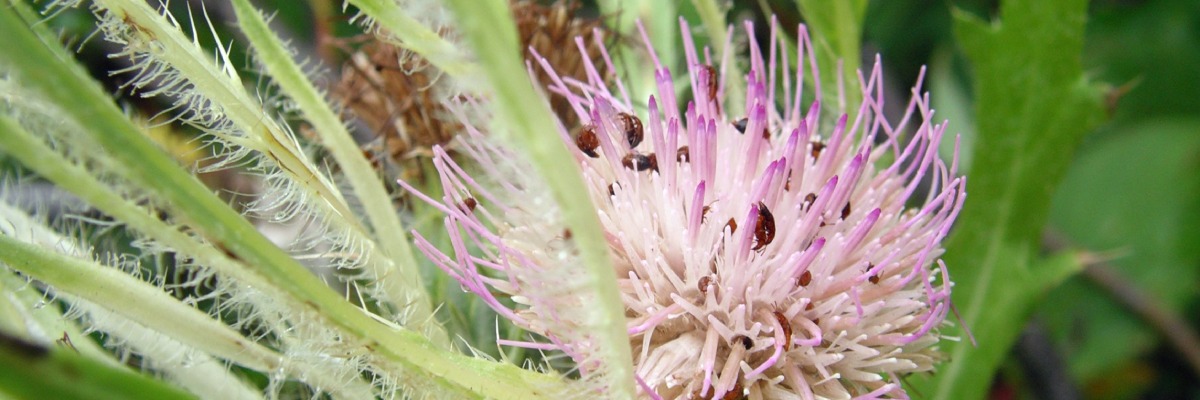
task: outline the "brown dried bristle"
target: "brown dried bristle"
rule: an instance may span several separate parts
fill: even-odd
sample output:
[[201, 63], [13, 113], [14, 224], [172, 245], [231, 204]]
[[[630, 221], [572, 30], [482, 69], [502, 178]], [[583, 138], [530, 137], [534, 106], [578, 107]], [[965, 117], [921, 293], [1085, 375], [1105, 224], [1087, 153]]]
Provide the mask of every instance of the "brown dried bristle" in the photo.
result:
[[[463, 127], [442, 105], [444, 94], [431, 89], [442, 72], [422, 58], [386, 42], [371, 41], [352, 54], [342, 69], [342, 77], [331, 90], [332, 95], [343, 103], [345, 110], [356, 118], [378, 139], [371, 143], [382, 146], [370, 149], [377, 154], [383, 153], [392, 160], [399, 163], [417, 156], [428, 156], [433, 145], [447, 144]], [[587, 55], [596, 65], [604, 65], [599, 46], [591, 39], [595, 28], [603, 29], [601, 19], [581, 18], [576, 14], [578, 2], [557, 2], [551, 5], [543, 5], [533, 1], [522, 0], [509, 3], [517, 24], [522, 50], [531, 47], [544, 57], [560, 76], [587, 81], [586, 71], [576, 49], [575, 36], [584, 36]], [[550, 104], [567, 127], [577, 126], [579, 120], [563, 96], [553, 96]], [[542, 86], [551, 84], [549, 76], [536, 68]], [[530, 59], [532, 52], [523, 52]]]

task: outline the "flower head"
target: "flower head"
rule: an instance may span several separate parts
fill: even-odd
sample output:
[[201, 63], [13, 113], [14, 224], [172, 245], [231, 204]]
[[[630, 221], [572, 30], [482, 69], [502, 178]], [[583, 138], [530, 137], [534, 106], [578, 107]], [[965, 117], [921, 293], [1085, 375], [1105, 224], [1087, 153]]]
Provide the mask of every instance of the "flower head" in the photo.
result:
[[[803, 82], [818, 82], [810, 45], [803, 26], [793, 60], [775, 28], [766, 57], [752, 38], [748, 75], [734, 77], [730, 61], [715, 67], [707, 52], [700, 58], [683, 23], [688, 75], [676, 77], [648, 49], [656, 69], [657, 95], [635, 105], [619, 81], [615, 95], [588, 59], [588, 80], [559, 79], [545, 61], [540, 64], [555, 78], [548, 91], [569, 101], [582, 123], [560, 131], [581, 168], [606, 236], [619, 282], [639, 384], [655, 398], [793, 398], [904, 397], [899, 376], [931, 369], [937, 358], [938, 330], [949, 310], [950, 280], [939, 259], [942, 241], [965, 200], [965, 180], [936, 153], [946, 126], [932, 122], [927, 96], [915, 90], [897, 123], [886, 119], [879, 63], [866, 77], [859, 75], [863, 101], [851, 113], [830, 117], [817, 89], [805, 91]], [[588, 299], [573, 288], [570, 264], [578, 261], [555, 205], [507, 149], [484, 140], [468, 123], [470, 134], [459, 143], [485, 173], [474, 177], [444, 154], [435, 160], [445, 191], [440, 203], [455, 251], [446, 255], [419, 237], [418, 245], [439, 266], [500, 313], [546, 341], [507, 344], [561, 350], [577, 362], [584, 377], [598, 369], [590, 364], [588, 332], [579, 332], [576, 310], [586, 309]], [[726, 109], [726, 90], [745, 81], [745, 112]], [[690, 101], [676, 98], [677, 77], [691, 82]], [[516, 306], [507, 306], [502, 297], [510, 295]]]

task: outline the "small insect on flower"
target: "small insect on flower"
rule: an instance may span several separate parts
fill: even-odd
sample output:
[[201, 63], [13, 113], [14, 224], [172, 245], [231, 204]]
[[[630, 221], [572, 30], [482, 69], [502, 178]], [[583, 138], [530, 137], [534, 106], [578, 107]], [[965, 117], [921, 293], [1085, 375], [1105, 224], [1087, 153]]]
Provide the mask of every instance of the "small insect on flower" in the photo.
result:
[[626, 113], [618, 113], [618, 118], [624, 131], [625, 137], [630, 148], [635, 148], [644, 140], [644, 129], [641, 121], [637, 116]]
[[599, 140], [595, 132], [595, 128], [589, 125], [584, 125], [576, 137], [575, 142], [581, 152], [592, 158], [596, 158], [600, 156], [596, 151], [600, 145]]
[[[546, 92], [570, 104], [578, 123], [561, 122], [559, 136], [580, 166], [604, 233], [623, 305], [638, 384], [649, 396], [670, 399], [723, 399], [904, 398], [899, 376], [931, 370], [939, 359], [939, 329], [949, 311], [950, 279], [940, 259], [941, 244], [965, 200], [965, 179], [937, 155], [946, 125], [934, 122], [928, 99], [917, 86], [896, 123], [885, 118], [881, 66], [859, 74], [863, 101], [847, 110], [829, 107], [819, 97], [822, 88], [802, 88], [801, 82], [820, 83], [805, 27], [799, 27], [798, 48], [788, 48], [782, 30], [773, 25], [768, 55], [750, 38], [749, 62], [715, 66], [707, 53], [695, 50], [687, 23], [681, 23], [687, 72], [681, 81], [666, 68], [642, 33], [655, 71], [657, 94], [635, 102], [619, 84], [615, 95], [592, 62], [587, 80], [563, 79], [547, 61], [537, 60], [543, 71], [554, 77]], [[563, 228], [559, 209], [511, 150], [488, 140], [463, 118], [472, 134], [459, 138], [461, 146], [482, 168], [461, 168], [444, 153], [435, 160], [445, 191], [441, 201], [423, 197], [446, 211], [453, 252], [444, 253], [420, 237], [417, 246], [445, 271], [505, 317], [532, 333], [528, 342], [500, 341], [505, 345], [560, 351], [576, 363], [582, 382], [606, 371], [593, 356], [599, 352], [585, 327], [590, 294], [577, 290], [579, 255], [573, 247], [547, 247]], [[453, 202], [471, 192], [487, 198], [492, 212], [463, 213]], [[722, 95], [732, 85], [744, 85], [745, 104], [733, 104]], [[675, 84], [690, 81], [690, 101], [681, 105]], [[737, 64], [750, 66], [745, 75], [730, 75]], [[467, 170], [481, 170], [488, 179], [470, 176]], [[495, 293], [510, 297], [515, 304], [498, 301]]]
[[760, 201], [757, 207], [757, 214], [754, 234], [755, 242], [753, 250], [759, 250], [772, 242], [775, 236], [775, 219], [765, 204]]

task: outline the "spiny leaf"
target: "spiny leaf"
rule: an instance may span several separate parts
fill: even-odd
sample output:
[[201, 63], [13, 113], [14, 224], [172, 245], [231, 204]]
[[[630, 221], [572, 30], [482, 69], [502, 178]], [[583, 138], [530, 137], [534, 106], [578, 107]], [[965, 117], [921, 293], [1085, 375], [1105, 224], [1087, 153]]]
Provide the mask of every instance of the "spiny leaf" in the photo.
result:
[[975, 81], [978, 134], [968, 189], [970, 193], [955, 233], [949, 241], [945, 258], [955, 282], [954, 299], [964, 321], [975, 335], [977, 349], [958, 328], [945, 330], [944, 334], [964, 336], [964, 340], [944, 346], [951, 359], [929, 380], [917, 382], [918, 391], [937, 399], [982, 399], [996, 368], [1018, 334], [1035, 300], [1076, 267], [1069, 264], [1035, 261], [1042, 227], [1046, 222], [1051, 195], [1062, 177], [1081, 138], [1103, 120], [1102, 88], [1087, 81], [1082, 74], [1081, 56], [1087, 0], [1048, 1], [1010, 0], [1002, 5], [1002, 21], [988, 24], [962, 12], [956, 13], [956, 35], [972, 63]]

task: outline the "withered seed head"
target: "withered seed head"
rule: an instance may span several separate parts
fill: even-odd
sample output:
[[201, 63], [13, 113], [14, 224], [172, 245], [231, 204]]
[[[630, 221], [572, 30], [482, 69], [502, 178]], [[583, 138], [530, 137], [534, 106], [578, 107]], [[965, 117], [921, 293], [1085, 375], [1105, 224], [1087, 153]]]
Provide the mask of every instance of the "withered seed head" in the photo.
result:
[[[441, 72], [421, 57], [407, 52], [387, 42], [372, 41], [361, 47], [343, 66], [341, 79], [331, 89], [332, 95], [377, 138], [374, 142], [383, 147], [375, 152], [383, 153], [396, 162], [406, 162], [414, 156], [427, 156], [434, 145], [446, 145], [463, 127], [443, 106], [444, 94], [435, 89], [435, 83]], [[532, 48], [545, 58], [560, 76], [587, 81], [587, 72], [577, 51], [561, 51], [567, 48], [576, 49], [575, 36], [590, 37], [597, 32], [602, 36], [606, 35], [601, 19], [581, 18], [576, 12], [580, 4], [572, 1], [543, 5], [535, 1], [520, 0], [510, 2], [522, 48]], [[551, 106], [566, 126], [577, 126], [578, 119], [568, 101], [560, 96], [551, 99]], [[603, 63], [599, 43], [585, 39], [584, 51], [594, 64]], [[536, 75], [543, 86], [553, 81], [542, 71]]]

